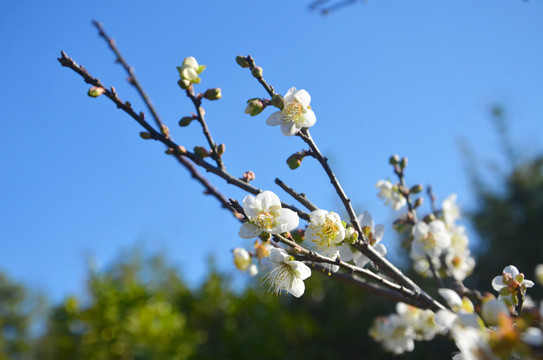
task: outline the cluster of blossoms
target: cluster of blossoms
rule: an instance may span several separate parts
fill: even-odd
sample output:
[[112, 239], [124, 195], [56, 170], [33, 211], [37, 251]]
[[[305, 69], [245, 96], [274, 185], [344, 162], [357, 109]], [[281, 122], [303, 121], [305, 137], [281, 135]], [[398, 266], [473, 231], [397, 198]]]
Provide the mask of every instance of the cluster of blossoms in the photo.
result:
[[540, 348], [543, 344], [543, 332], [539, 326], [528, 326], [530, 317], [543, 318], [543, 300], [540, 305], [539, 310], [531, 309], [527, 318], [514, 316], [512, 297], [525, 298], [526, 289], [534, 285], [532, 281], [526, 279], [513, 265], [505, 267], [502, 275], [493, 279], [492, 286], [501, 295], [497, 298], [488, 293], [483, 299], [480, 306], [476, 307], [469, 298], [460, 296], [454, 290], [443, 288], [437, 290], [450, 308], [440, 310], [435, 313], [429, 310], [422, 310], [402, 303], [398, 303], [394, 314], [376, 319], [369, 333], [372, 338], [381, 343], [385, 350], [397, 354], [412, 351], [414, 347], [414, 341], [429, 341], [439, 334], [451, 336], [460, 352], [452, 357], [456, 360], [496, 359], [512, 358], [533, 359], [538, 357], [531, 351], [531, 347]]
[[415, 271], [424, 276], [437, 276], [441, 277], [448, 276], [453, 278], [458, 281], [462, 281], [472, 272], [475, 265], [475, 260], [470, 254], [469, 245], [469, 241], [465, 233], [465, 228], [455, 224], [460, 215], [456, 200], [456, 195], [452, 194], [443, 201], [441, 215], [440, 219], [435, 219], [428, 222], [420, 221], [413, 226], [412, 231], [413, 240], [410, 249], [410, 254]]
[[423, 310], [401, 302], [396, 304], [396, 313], [390, 315], [386, 317], [378, 317], [369, 332], [370, 336], [375, 340], [381, 343], [386, 350], [397, 355], [406, 352], [411, 352], [414, 348], [414, 340], [427, 341], [433, 339], [436, 334], [442, 333], [446, 330], [436, 322], [435, 313], [428, 309]]

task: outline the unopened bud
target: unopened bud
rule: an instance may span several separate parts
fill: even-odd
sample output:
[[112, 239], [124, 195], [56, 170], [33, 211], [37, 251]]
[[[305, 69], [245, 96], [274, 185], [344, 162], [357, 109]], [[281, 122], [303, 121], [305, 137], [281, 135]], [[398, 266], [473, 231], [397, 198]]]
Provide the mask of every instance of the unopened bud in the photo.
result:
[[281, 110], [283, 110], [284, 106], [284, 100], [283, 96], [279, 94], [275, 94], [272, 98], [271, 101], [272, 105], [280, 109]]
[[139, 133], [139, 134], [142, 139], [147, 139], [145, 140], [151, 139], [151, 134], [148, 132], [143, 131]]
[[260, 98], [252, 98], [247, 101], [247, 106], [245, 110], [245, 113], [251, 115], [251, 116], [255, 116], [259, 114], [264, 110], [265, 106]]
[[405, 158], [402, 158], [399, 164], [401, 168], [401, 169], [405, 169], [407, 166], [408, 162], [408, 158], [407, 157], [403, 157]]
[[248, 183], [249, 182], [255, 179], [255, 175], [254, 172], [249, 170], [243, 173], [243, 180]]
[[212, 89], [208, 89], [204, 92], [203, 97], [209, 100], [217, 100], [221, 98], [222, 96], [221, 89], [219, 88], [210, 88]]
[[422, 190], [423, 192], [423, 186], [420, 184], [414, 186], [408, 191], [412, 194], [416, 194], [421, 192]]
[[263, 74], [263, 69], [261, 67], [257, 66], [251, 70], [253, 76], [257, 78], [261, 78]]
[[93, 97], [98, 97], [106, 92], [105, 91], [105, 90], [101, 87], [92, 86], [88, 91], [88, 96]]
[[238, 55], [237, 57], [236, 55], [236, 60], [237, 64], [243, 68], [246, 68], [250, 66], [248, 62], [244, 56]]
[[172, 155], [174, 153], [174, 149], [172, 148], [167, 148], [169, 149], [165, 150], [165, 154], [170, 155]]
[[269, 245], [270, 244], [266, 245], [262, 243], [258, 240], [256, 240], [254, 244], [255, 253], [258, 259], [261, 259], [269, 256], [269, 248], [268, 250]]
[[185, 147], [181, 145], [178, 145], [177, 149], [178, 153], [183, 154], [185, 154], [187, 151]]
[[188, 89], [191, 84], [191, 82], [189, 80], [181, 79], [179, 80], [178, 81], [178, 85], [179, 85], [181, 89], [185, 90]]
[[400, 159], [398, 155], [396, 154], [392, 155], [389, 159], [389, 164], [393, 165], [397, 165], [399, 163]]
[[358, 239], [358, 234], [355, 229], [351, 227], [347, 227], [345, 231], [345, 236], [344, 241], [349, 244], [354, 244]]
[[414, 206], [416, 208], [420, 207], [423, 203], [423, 199], [424, 198], [420, 197], [416, 199]]
[[286, 160], [288, 167], [293, 170], [294, 169], [298, 168], [301, 164], [302, 161], [304, 157], [304, 155], [302, 152], [298, 152], [293, 154]]
[[179, 126], [181, 127], [185, 127], [189, 125], [194, 119], [194, 117], [190, 116], [186, 116], [182, 118], [181, 119], [179, 122]]
[[170, 131], [169, 133], [169, 128], [167, 126], [163, 125], [161, 125], [161, 132], [164, 136], [169, 137]]
[[265, 242], [269, 241], [271, 238], [271, 234], [270, 234], [266, 232], [262, 232], [259, 236], [260, 239]]
[[217, 146], [216, 151], [217, 149], [217, 154], [219, 157], [223, 155], [225, 150], [225, 144], [219, 144], [221, 145]]
[[195, 146], [193, 150], [196, 155], [202, 157], [200, 158], [205, 158], [209, 156], [209, 152], [203, 147], [199, 146]]

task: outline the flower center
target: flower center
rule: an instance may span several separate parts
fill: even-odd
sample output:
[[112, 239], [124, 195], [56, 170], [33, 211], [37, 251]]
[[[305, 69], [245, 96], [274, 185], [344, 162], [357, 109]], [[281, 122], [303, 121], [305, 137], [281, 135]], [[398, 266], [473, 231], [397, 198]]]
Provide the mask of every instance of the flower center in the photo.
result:
[[426, 250], [435, 248], [437, 246], [437, 242], [435, 236], [431, 233], [429, 233], [422, 241], [424, 245]]
[[270, 286], [269, 290], [279, 296], [281, 290], [286, 290], [290, 289], [293, 281], [296, 276], [292, 267], [285, 263], [279, 263], [266, 275], [264, 279]]
[[295, 102], [291, 102], [286, 105], [282, 111], [284, 116], [288, 121], [297, 122], [297, 121], [301, 116], [303, 111], [303, 107], [301, 103]]
[[256, 218], [253, 219], [254, 224], [258, 227], [264, 229], [269, 229], [273, 226], [274, 218], [272, 214], [268, 211], [261, 211]]
[[331, 219], [327, 219], [323, 225], [321, 226], [320, 231], [315, 234], [320, 238], [315, 241], [319, 246], [324, 246], [328, 247], [332, 245], [335, 238], [336, 238], [339, 228]]

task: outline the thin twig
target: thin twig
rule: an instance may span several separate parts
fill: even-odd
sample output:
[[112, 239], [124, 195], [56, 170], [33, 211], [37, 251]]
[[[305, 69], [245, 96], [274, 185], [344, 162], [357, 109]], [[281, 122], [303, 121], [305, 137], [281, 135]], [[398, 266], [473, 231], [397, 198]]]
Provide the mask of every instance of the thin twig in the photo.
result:
[[190, 98], [197, 112], [197, 119], [201, 126], [204, 134], [212, 151], [211, 156], [216, 162], [218, 167], [222, 170], [225, 170], [225, 168], [221, 158], [217, 151], [217, 146], [212, 137], [204, 117], [204, 113], [201, 106], [201, 97], [195, 95], [192, 85], [186, 91], [187, 96]]
[[[150, 134], [150, 138], [161, 142], [168, 148], [172, 150], [176, 155], [188, 158], [198, 165], [202, 167], [207, 171], [212, 173], [222, 178], [228, 183], [238, 187], [254, 195], [258, 194], [263, 191], [257, 188], [217, 167], [210, 164], [200, 157], [190, 152], [183, 149], [171, 139], [156, 130], [146, 121], [143, 113], [136, 113], [128, 102], [121, 101], [114, 88], [109, 89], [104, 86], [99, 79], [92, 77], [84, 67], [79, 65], [63, 51], [61, 51], [61, 56], [58, 60], [62, 66], [70, 68], [82, 77], [86, 83], [102, 88], [105, 96], [109, 98], [119, 108], [125, 112], [140, 124]], [[309, 215], [305, 212], [290, 204], [282, 202], [282, 206], [296, 212], [300, 218], [309, 221]]]
[[313, 211], [318, 209], [319, 208], [308, 200], [305, 194], [297, 192], [287, 185], [281, 180], [279, 178], [275, 178], [275, 183], [279, 186], [286, 192], [290, 195], [309, 210], [309, 211]]

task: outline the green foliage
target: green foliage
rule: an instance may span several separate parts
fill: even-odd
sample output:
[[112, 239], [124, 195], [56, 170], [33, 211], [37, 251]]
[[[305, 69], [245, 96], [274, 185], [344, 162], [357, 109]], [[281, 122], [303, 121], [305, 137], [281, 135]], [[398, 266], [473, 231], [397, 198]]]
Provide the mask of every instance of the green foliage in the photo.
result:
[[[490, 280], [501, 272], [506, 265], [514, 265], [530, 279], [534, 280], [534, 269], [537, 264], [543, 263], [543, 212], [543, 157], [539, 156], [533, 159], [513, 165], [512, 169], [505, 177], [503, 186], [498, 190], [493, 190], [492, 187], [481, 184], [477, 185], [478, 207], [471, 216], [474, 225], [483, 243], [477, 250], [478, 257], [475, 272], [477, 283], [484, 289], [490, 289]], [[529, 293], [539, 298], [543, 295], [535, 286]]]

